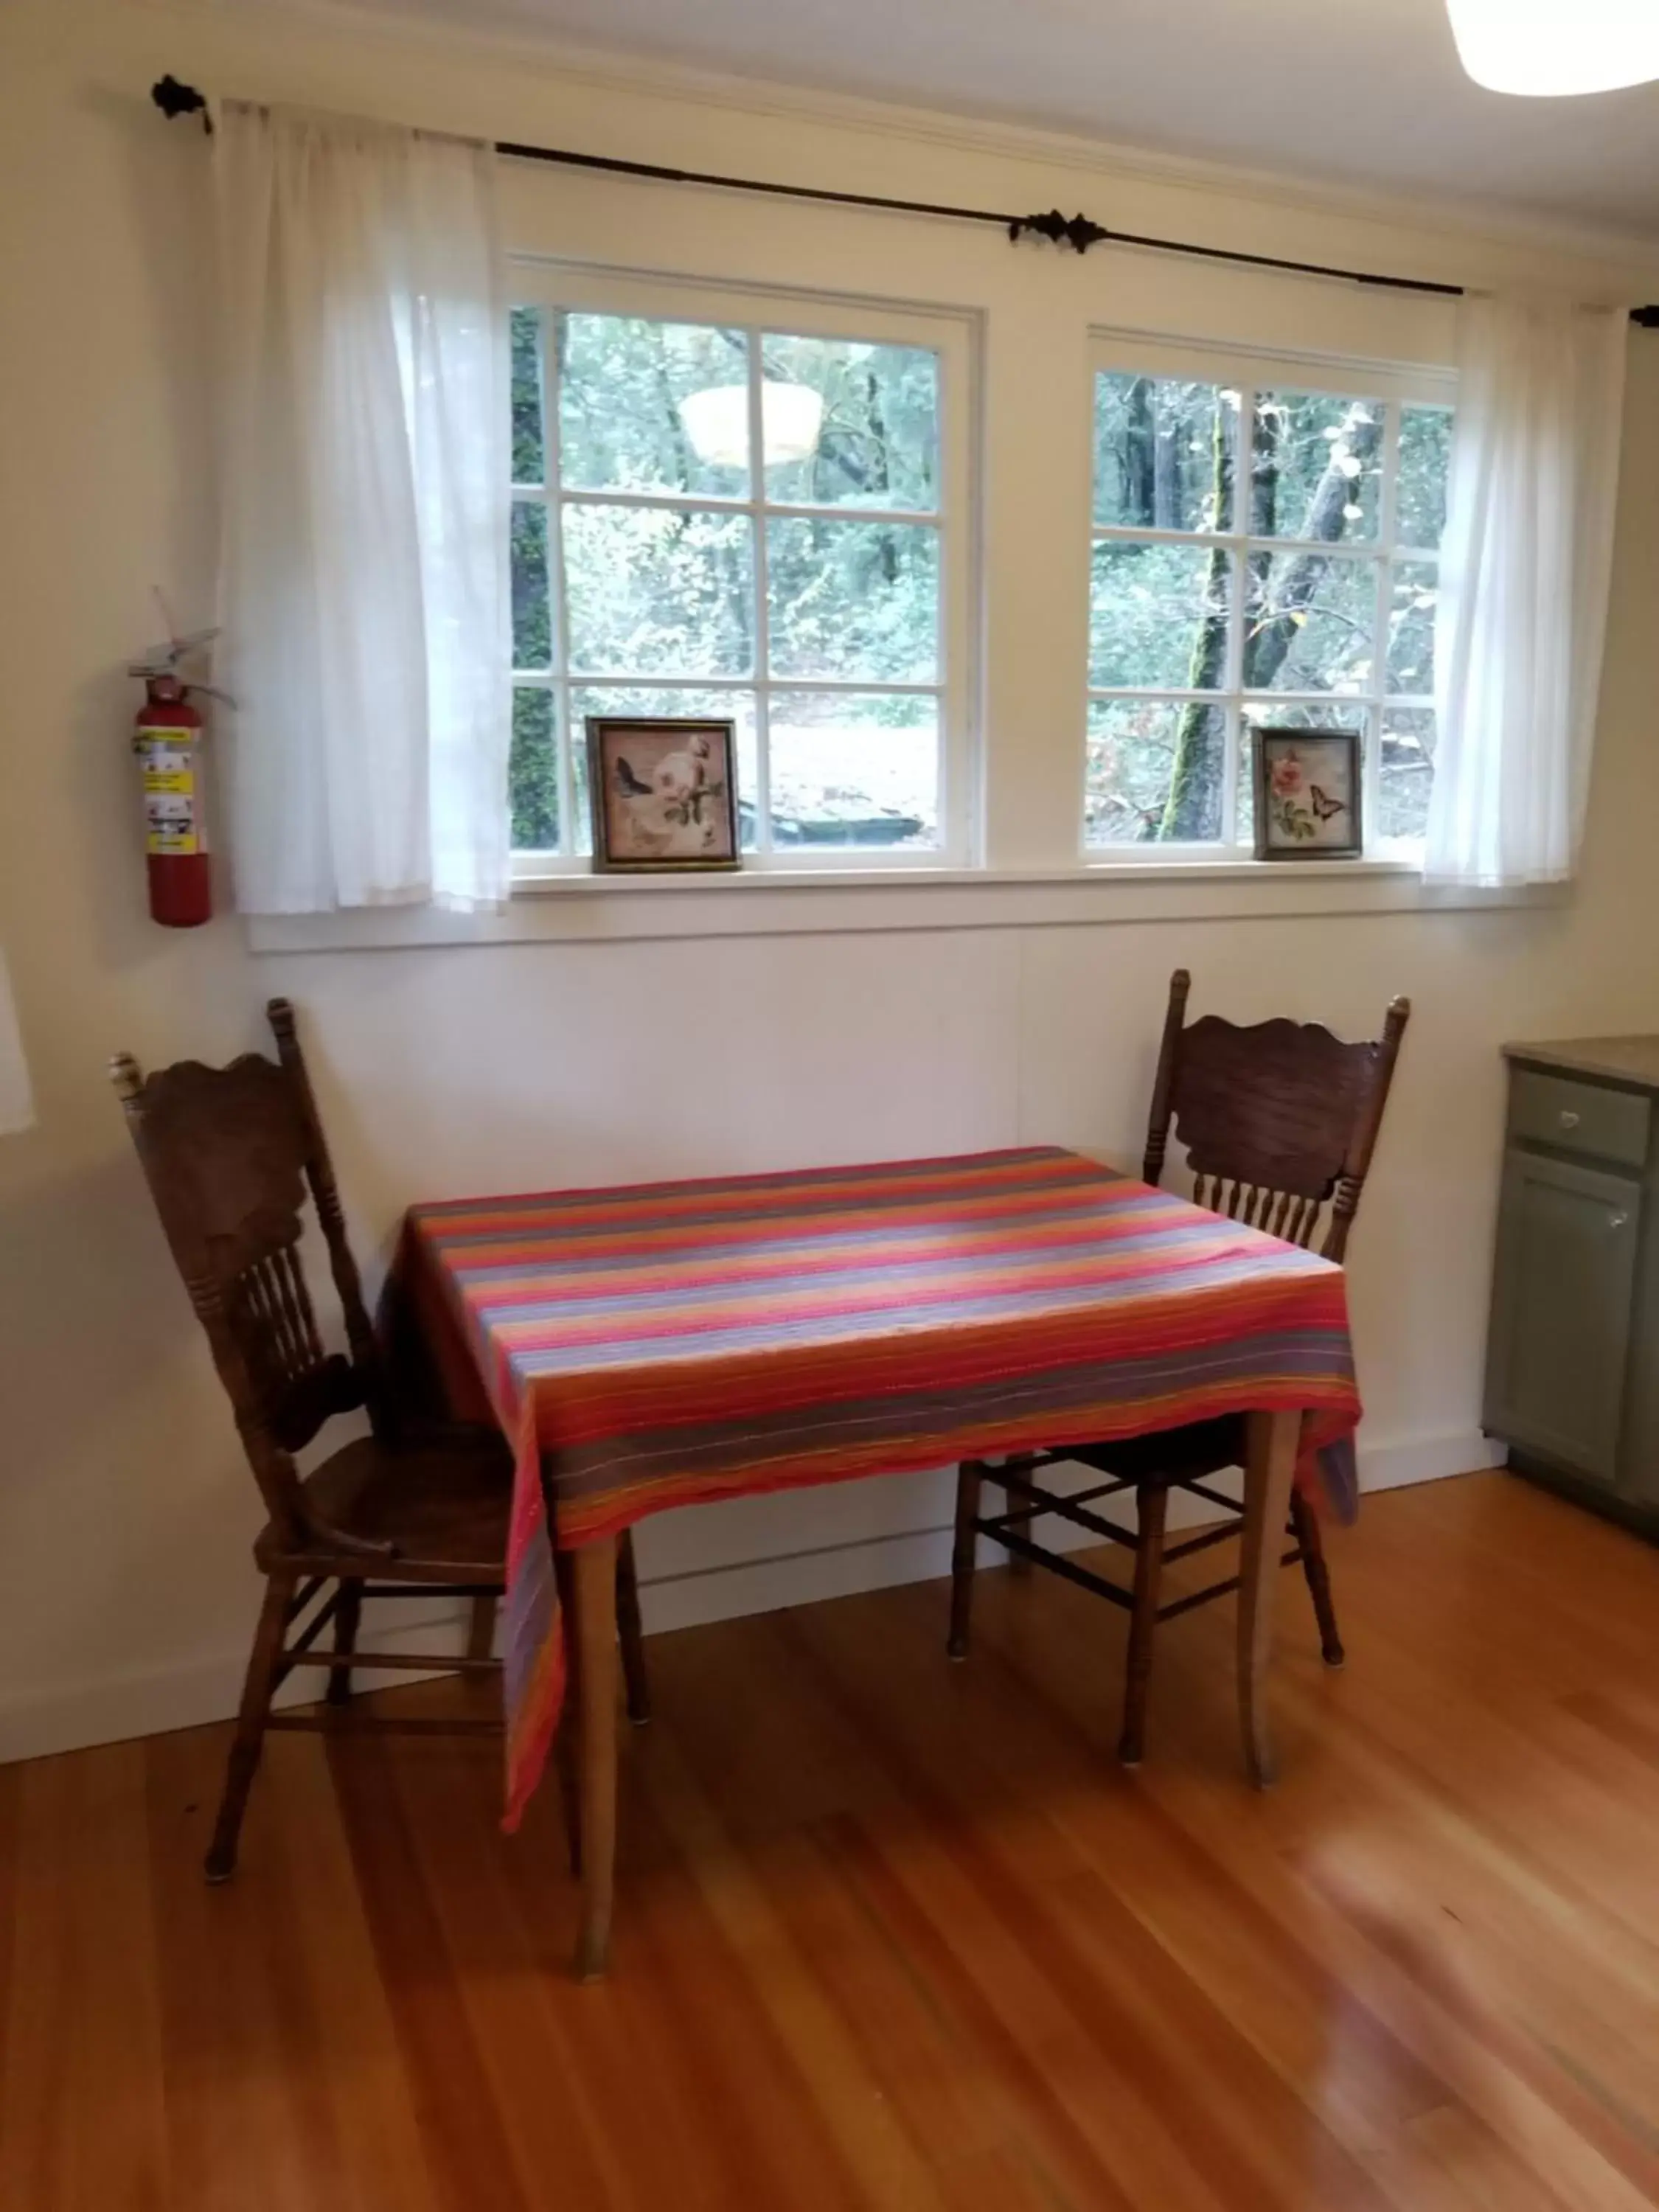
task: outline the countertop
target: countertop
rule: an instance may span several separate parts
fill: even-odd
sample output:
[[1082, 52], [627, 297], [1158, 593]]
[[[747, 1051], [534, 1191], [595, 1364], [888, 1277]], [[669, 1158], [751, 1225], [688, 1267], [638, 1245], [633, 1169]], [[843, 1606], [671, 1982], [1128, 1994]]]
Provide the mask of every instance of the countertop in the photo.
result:
[[1510, 1041], [1501, 1048], [1510, 1060], [1590, 1079], [1633, 1086], [1659, 1094], [1659, 1036], [1649, 1035], [1535, 1042]]

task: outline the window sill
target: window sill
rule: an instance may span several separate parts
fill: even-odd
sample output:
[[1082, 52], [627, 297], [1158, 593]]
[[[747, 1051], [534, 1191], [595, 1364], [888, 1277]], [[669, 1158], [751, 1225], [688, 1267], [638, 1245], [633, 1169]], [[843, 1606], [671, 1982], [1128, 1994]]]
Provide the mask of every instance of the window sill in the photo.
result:
[[373, 908], [328, 915], [249, 918], [249, 945], [258, 954], [407, 949], [476, 944], [624, 941], [632, 939], [1109, 925], [1151, 921], [1226, 920], [1521, 907], [1562, 903], [1563, 886], [1492, 890], [1425, 886], [1413, 865], [1394, 860], [1279, 863], [1191, 858], [1163, 862], [1106, 861], [1058, 869], [845, 868], [632, 877], [561, 874], [521, 879], [506, 911], [467, 915], [429, 908]]

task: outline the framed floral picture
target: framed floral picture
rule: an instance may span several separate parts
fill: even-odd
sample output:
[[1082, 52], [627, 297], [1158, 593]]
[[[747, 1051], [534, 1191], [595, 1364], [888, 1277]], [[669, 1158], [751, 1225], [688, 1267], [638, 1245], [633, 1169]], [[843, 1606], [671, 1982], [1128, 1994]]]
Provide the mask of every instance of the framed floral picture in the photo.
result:
[[1351, 859], [1363, 854], [1361, 740], [1355, 731], [1259, 727], [1253, 730], [1256, 859], [1272, 860]]
[[680, 718], [589, 717], [586, 722], [589, 796], [592, 819], [593, 868], [599, 872], [733, 869], [740, 866], [734, 722]]

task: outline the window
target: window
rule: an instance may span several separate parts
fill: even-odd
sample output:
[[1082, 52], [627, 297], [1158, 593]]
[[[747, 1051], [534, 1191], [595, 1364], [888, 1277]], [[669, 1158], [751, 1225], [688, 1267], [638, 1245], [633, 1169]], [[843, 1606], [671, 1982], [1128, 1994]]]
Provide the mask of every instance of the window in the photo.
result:
[[1364, 740], [1366, 842], [1382, 851], [1421, 842], [1434, 757], [1433, 631], [1437, 572], [1450, 447], [1450, 391], [1443, 378], [1264, 360], [1221, 362], [1198, 350], [1149, 354], [1103, 339], [1095, 376], [1093, 522], [1084, 844], [1096, 853], [1181, 846], [1252, 851], [1255, 836], [1249, 735], [1252, 723], [1358, 729]]
[[513, 309], [514, 846], [546, 866], [590, 851], [584, 720], [591, 714], [713, 714], [737, 723], [742, 844], [757, 866], [951, 860], [968, 857], [966, 331], [947, 320], [544, 273], [545, 297]]

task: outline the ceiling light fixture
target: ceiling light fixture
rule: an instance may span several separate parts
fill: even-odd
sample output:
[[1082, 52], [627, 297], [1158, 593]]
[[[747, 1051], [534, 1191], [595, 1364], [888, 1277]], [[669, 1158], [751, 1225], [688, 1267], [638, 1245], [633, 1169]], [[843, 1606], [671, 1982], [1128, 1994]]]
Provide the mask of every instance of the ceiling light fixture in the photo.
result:
[[[750, 452], [750, 390], [744, 384], [706, 388], [680, 402], [678, 411], [698, 459], [709, 465], [747, 469]], [[817, 447], [823, 408], [823, 394], [806, 386], [767, 379], [761, 385], [763, 464], [767, 468], [809, 458]]]
[[1560, 96], [1606, 91], [1659, 79], [1659, 7], [1651, 0], [1447, 0], [1452, 27], [1464, 69], [1475, 82], [1495, 92], [1527, 96]]

